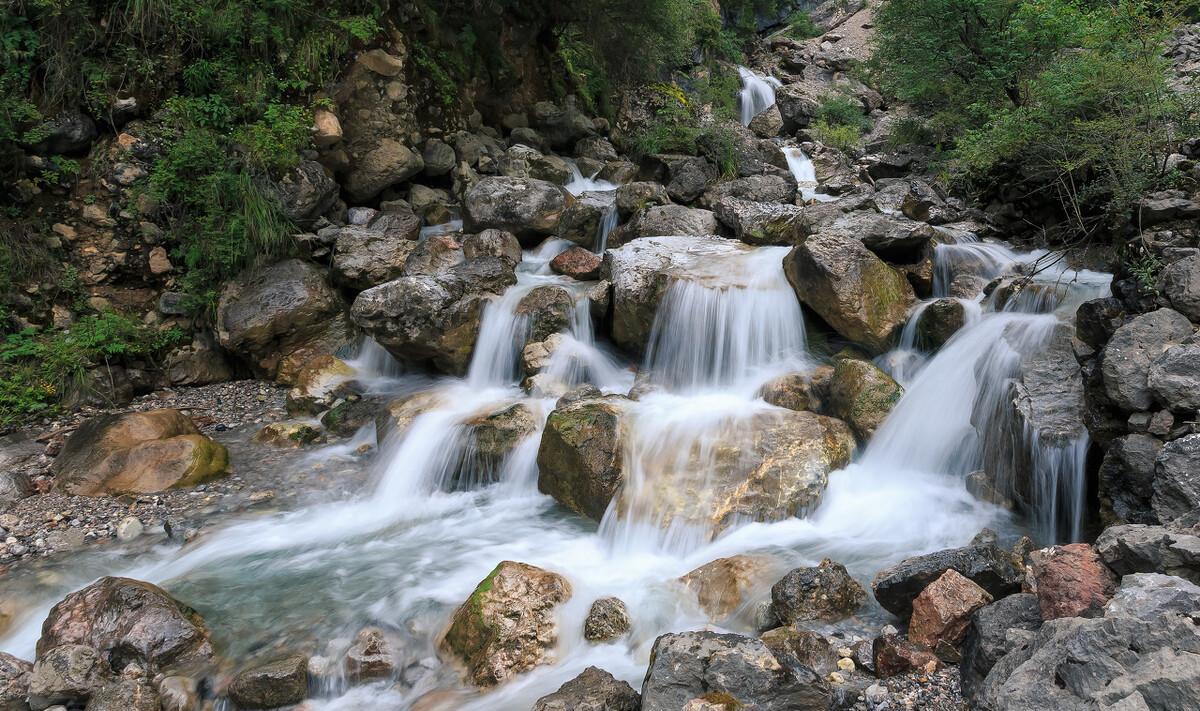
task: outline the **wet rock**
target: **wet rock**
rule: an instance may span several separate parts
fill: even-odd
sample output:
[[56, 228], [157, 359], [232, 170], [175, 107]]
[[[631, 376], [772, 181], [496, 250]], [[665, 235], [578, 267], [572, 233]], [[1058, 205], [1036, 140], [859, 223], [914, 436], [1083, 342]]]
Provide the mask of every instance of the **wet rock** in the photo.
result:
[[1126, 576], [1136, 573], [1161, 573], [1186, 579], [1200, 584], [1200, 536], [1159, 526], [1131, 524], [1107, 527], [1095, 542], [1096, 550], [1103, 562], [1119, 576]]
[[525, 346], [522, 352], [522, 366], [525, 373], [530, 376], [535, 375], [550, 365], [552, 359], [555, 353], [570, 337], [560, 333], [555, 333], [543, 341], [530, 343]]
[[1008, 554], [993, 543], [946, 550], [908, 558], [895, 565], [880, 571], [873, 580], [872, 587], [875, 597], [883, 608], [903, 619], [909, 618], [912, 608], [912, 602], [922, 590], [948, 570], [952, 569], [974, 582], [996, 599], [1020, 591], [1021, 577]]
[[900, 207], [901, 212], [910, 219], [935, 225], [939, 225], [957, 221], [961, 216], [959, 211], [949, 206], [933, 187], [923, 181], [913, 180], [907, 183]]
[[820, 410], [822, 405], [821, 393], [823, 384], [812, 374], [806, 372], [782, 375], [768, 382], [759, 389], [758, 396], [768, 403], [776, 406], [799, 411], [805, 410], [815, 412]]
[[1194, 583], [1178, 577], [1154, 573], [1129, 574], [1121, 580], [1120, 587], [1106, 605], [1104, 615], [1110, 617], [1117, 616], [1151, 620], [1169, 613], [1187, 615], [1194, 612], [1200, 604], [1200, 587]]
[[1171, 346], [1184, 340], [1192, 334], [1192, 326], [1182, 314], [1165, 308], [1136, 317], [1116, 330], [1104, 350], [1101, 370], [1107, 395], [1113, 404], [1127, 411], [1149, 410], [1153, 403], [1153, 393], [1149, 386], [1147, 378], [1151, 363]]
[[419, 242], [406, 259], [402, 272], [403, 276], [413, 277], [442, 275], [450, 273], [454, 268], [464, 263], [466, 259], [461, 245], [454, 236], [446, 234], [431, 235]]
[[1192, 434], [1167, 443], [1159, 454], [1153, 486], [1152, 508], [1159, 522], [1168, 524], [1195, 511], [1200, 508], [1200, 435]]
[[567, 205], [568, 196], [562, 188], [549, 182], [524, 178], [488, 177], [479, 181], [468, 190], [463, 199], [464, 225], [468, 231], [478, 232], [487, 229], [501, 229], [512, 233], [522, 240], [553, 235]]
[[331, 270], [335, 280], [340, 284], [351, 289], [362, 290], [384, 283], [401, 275], [408, 259], [418, 245], [421, 218], [411, 213], [394, 213], [380, 218], [369, 226], [348, 226], [337, 229], [334, 235], [333, 260]]
[[1119, 300], [1112, 296], [1088, 301], [1080, 305], [1076, 312], [1075, 324], [1077, 337], [1090, 347], [1101, 350], [1123, 323], [1126, 311]]
[[790, 175], [774, 174], [760, 174], [718, 183], [705, 192], [702, 203], [709, 206], [714, 206], [722, 200], [729, 198], [738, 198], [752, 202], [765, 203], [778, 203], [791, 204], [795, 202], [797, 190], [796, 182]]
[[889, 261], [912, 262], [917, 259], [937, 233], [931, 226], [924, 223], [868, 211], [854, 211], [841, 216], [823, 229], [821, 234], [834, 234], [851, 239], [857, 239], [868, 249], [880, 257]]
[[1106, 451], [1098, 473], [1099, 491], [1102, 516], [1111, 521], [1125, 523], [1155, 523], [1157, 519], [1153, 512], [1151, 502], [1156, 461], [1162, 448], [1162, 442], [1155, 438], [1142, 434], [1130, 434], [1113, 440]]
[[1173, 262], [1162, 271], [1163, 289], [1172, 307], [1193, 321], [1200, 322], [1200, 255], [1193, 255]]
[[122, 542], [130, 542], [140, 537], [144, 531], [144, 526], [138, 518], [133, 516], [128, 516], [120, 521], [115, 528], [115, 533], [118, 540]]
[[329, 408], [345, 392], [347, 384], [351, 382], [357, 373], [355, 369], [344, 361], [331, 355], [321, 355], [308, 361], [299, 371], [287, 396], [286, 406], [289, 413], [316, 414]]
[[521, 260], [522, 254], [520, 243], [512, 233], [501, 230], [489, 229], [478, 233], [468, 235], [462, 240], [463, 254], [469, 260], [484, 256], [489, 256], [501, 258], [511, 266], [515, 267]]
[[165, 591], [151, 584], [126, 578], [104, 577], [96, 582], [69, 595], [53, 607], [42, 627], [42, 635], [37, 644], [39, 660], [52, 648], [64, 645], [86, 645], [97, 651], [106, 663], [118, 672], [131, 662], [150, 670], [207, 662], [214, 655], [207, 628], [198, 613], [169, 596]]
[[626, 407], [626, 399], [616, 396], [574, 402], [555, 409], [547, 419], [538, 452], [538, 488], [541, 493], [549, 495], [565, 507], [579, 514], [600, 521], [623, 480], [624, 435], [620, 421]]
[[920, 314], [917, 326], [917, 342], [923, 349], [932, 352], [938, 350], [956, 333], [963, 327], [966, 317], [965, 307], [957, 298], [942, 298], [931, 303]]
[[789, 669], [796, 670], [807, 668], [823, 678], [838, 668], [838, 656], [831, 642], [817, 632], [789, 626], [775, 628], [763, 633], [760, 638], [780, 663]]
[[0, 711], [27, 711], [28, 707], [26, 702], [33, 665], [6, 653], [0, 653]]
[[514, 144], [498, 159], [498, 168], [501, 176], [538, 179], [560, 185], [567, 183], [571, 176], [571, 168], [563, 159], [553, 155], [546, 155], [526, 145]]
[[1030, 556], [1032, 573], [1043, 619], [1048, 620], [1064, 617], [1092, 617], [1100, 615], [1105, 604], [1111, 597], [1116, 587], [1116, 579], [1091, 546], [1086, 544], [1071, 544], [1034, 551]]
[[803, 208], [792, 205], [754, 202], [733, 197], [725, 197], [714, 204], [714, 212], [717, 219], [732, 231], [736, 238], [748, 244], [757, 245], [789, 245], [795, 243], [800, 235], [798, 222], [803, 214]]
[[326, 282], [324, 273], [315, 266], [293, 258], [262, 268], [250, 269], [223, 287], [217, 311], [217, 337], [223, 347], [247, 359], [258, 374], [288, 384], [294, 374], [309, 358], [322, 353], [331, 353], [351, 340], [351, 328], [345, 312], [345, 304]]
[[468, 600], [456, 610], [440, 646], [441, 650], [465, 665], [468, 679], [478, 687], [491, 687], [542, 664], [552, 663], [558, 632], [554, 609], [570, 597], [572, 588], [562, 576], [522, 563], [503, 561], [477, 587]]
[[757, 136], [761, 138], [771, 138], [779, 135], [783, 127], [783, 119], [778, 106], [772, 104], [769, 108], [753, 117], [749, 125], [750, 130]]
[[962, 688], [965, 695], [970, 699], [981, 686], [984, 679], [998, 660], [1030, 637], [1043, 624], [1036, 594], [1021, 593], [1005, 597], [980, 609], [971, 616], [963, 647], [960, 667]]
[[850, 576], [844, 566], [839, 563], [826, 559], [816, 567], [793, 569], [772, 587], [772, 606], [775, 616], [781, 624], [788, 625], [813, 621], [836, 621], [851, 616], [866, 601], [866, 593], [862, 586]]
[[617, 188], [615, 195], [616, 203], [620, 217], [626, 219], [633, 214], [654, 206], [668, 205], [671, 201], [665, 187], [659, 183], [646, 181], [628, 183]]
[[589, 641], [601, 643], [611, 641], [622, 637], [630, 630], [631, 621], [628, 609], [623, 601], [615, 597], [606, 597], [598, 599], [592, 603], [584, 624], [584, 637]]
[[540, 342], [552, 335], [564, 331], [569, 327], [574, 305], [574, 301], [568, 291], [559, 286], [543, 286], [535, 288], [518, 303], [515, 311], [517, 315], [527, 317], [529, 324], [527, 342]]
[[164, 677], [158, 682], [158, 690], [162, 711], [194, 711], [200, 702], [198, 684], [196, 680], [186, 676], [173, 675]]
[[640, 707], [640, 698], [638, 693], [626, 682], [615, 679], [611, 674], [591, 665], [579, 675], [561, 686], [556, 692], [542, 697], [534, 704], [533, 711], [638, 711]]
[[1158, 400], [1166, 405], [1170, 410], [1180, 413], [1193, 413], [1200, 409], [1200, 343], [1177, 345], [1167, 348], [1150, 366], [1147, 376], [1147, 384]]
[[194, 335], [191, 343], [172, 350], [166, 357], [165, 368], [168, 381], [173, 385], [199, 386], [230, 381], [234, 378], [234, 371], [213, 335], [207, 332], [199, 332]]
[[551, 270], [559, 274], [583, 281], [598, 279], [602, 262], [602, 258], [590, 250], [578, 246], [570, 248], [555, 256], [550, 262]]
[[611, 195], [605, 193], [585, 192], [573, 200], [566, 208], [556, 230], [557, 236], [589, 249], [598, 247], [597, 242], [602, 224], [613, 204]]
[[224, 446], [202, 435], [191, 420], [176, 410], [153, 410], [146, 412], [99, 415], [88, 420], [70, 435], [52, 466], [56, 490], [74, 495], [95, 496], [117, 492], [155, 492], [174, 487], [192, 486], [226, 474], [228, 465], [228, 454]]
[[38, 660], [33, 666], [28, 688], [28, 702], [30, 707], [36, 711], [58, 704], [81, 705], [112, 676], [111, 669], [96, 649], [80, 644], [63, 644], [39, 649]]
[[308, 228], [316, 218], [328, 212], [338, 200], [339, 192], [338, 184], [326, 174], [324, 168], [316, 161], [301, 161], [274, 185], [282, 208], [287, 217], [302, 228]]
[[938, 651], [939, 656], [957, 658], [956, 649], [965, 636], [973, 613], [991, 603], [993, 599], [986, 591], [950, 568], [920, 593], [913, 601], [908, 633], [913, 642]]
[[873, 353], [881, 353], [890, 346], [893, 335], [906, 321], [909, 308], [915, 297], [906, 278], [877, 257], [857, 240], [839, 235], [818, 234], [810, 237], [802, 244], [793, 249], [784, 259], [785, 272], [799, 299], [844, 337], [867, 348]]
[[343, 185], [351, 202], [360, 204], [368, 202], [385, 189], [403, 182], [422, 171], [424, 164], [422, 157], [399, 142], [389, 138], [381, 138], [377, 144], [354, 162], [346, 175]]
[[894, 633], [886, 633], [873, 640], [873, 655], [876, 675], [882, 679], [916, 671], [931, 675], [940, 665], [939, 658], [926, 648], [911, 641], [905, 637]]
[[345, 675], [357, 683], [361, 683], [394, 677], [400, 666], [400, 660], [395, 649], [383, 631], [374, 627], [367, 627], [359, 631], [344, 660]]
[[488, 482], [499, 480], [504, 464], [513, 450], [538, 429], [538, 419], [527, 405], [517, 403], [492, 412], [465, 420], [464, 425], [470, 429], [475, 444], [468, 462], [468, 472]]
[[320, 440], [323, 434], [319, 427], [308, 421], [294, 421], [294, 420], [267, 424], [256, 433], [253, 439], [257, 442], [283, 448], [297, 448]]
[[241, 672], [233, 679], [228, 692], [229, 697], [240, 709], [271, 709], [299, 703], [306, 698], [308, 689], [308, 658], [301, 655], [296, 655], [259, 665]]
[[869, 361], [845, 358], [837, 362], [830, 382], [828, 404], [831, 414], [847, 422], [863, 440], [869, 440], [904, 394], [903, 388], [888, 375]]
[[678, 711], [693, 699], [706, 698], [716, 703], [761, 711], [826, 711], [831, 693], [825, 683], [809, 670], [784, 668], [761, 640], [706, 631], [662, 635], [655, 641], [648, 670], [642, 688], [642, 711]]
[[663, 205], [648, 208], [636, 214], [629, 222], [628, 231], [630, 239], [660, 236], [689, 235], [714, 235], [718, 230], [717, 218], [711, 211], [679, 205]]
[[774, 567], [771, 560], [763, 556], [747, 555], [743, 554], [714, 560], [682, 576], [680, 580], [690, 591], [694, 592], [701, 608], [712, 620], [720, 620], [728, 617], [748, 603], [750, 595], [770, 581]]
[[137, 680], [121, 680], [114, 683], [106, 684], [93, 694], [85, 707], [85, 711], [162, 711], [159, 695], [153, 687], [143, 681]]

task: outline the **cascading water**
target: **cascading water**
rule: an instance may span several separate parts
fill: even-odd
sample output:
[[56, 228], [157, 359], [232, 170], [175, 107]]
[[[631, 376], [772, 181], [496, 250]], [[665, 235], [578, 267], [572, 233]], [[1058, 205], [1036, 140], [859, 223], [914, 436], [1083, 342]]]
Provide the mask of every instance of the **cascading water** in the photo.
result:
[[775, 103], [775, 88], [781, 86], [780, 82], [773, 77], [760, 75], [745, 67], [739, 66], [738, 71], [742, 86], [739, 96], [739, 104], [741, 123], [748, 126], [753, 118], [767, 109]]
[[615, 192], [618, 186], [608, 181], [583, 176], [576, 162], [572, 160], [566, 160], [571, 170], [571, 178], [564, 187], [569, 193], [576, 197], [582, 196], [586, 193], [592, 195], [603, 203], [602, 212], [592, 250], [602, 255], [606, 248], [608, 235], [619, 225], [619, 216], [616, 204]]
[[836, 197], [817, 192], [819, 185], [816, 175], [814, 164], [801, 148], [793, 147], [785, 149], [784, 153], [789, 169], [796, 181], [803, 202], [816, 201], [824, 202], [836, 200]]

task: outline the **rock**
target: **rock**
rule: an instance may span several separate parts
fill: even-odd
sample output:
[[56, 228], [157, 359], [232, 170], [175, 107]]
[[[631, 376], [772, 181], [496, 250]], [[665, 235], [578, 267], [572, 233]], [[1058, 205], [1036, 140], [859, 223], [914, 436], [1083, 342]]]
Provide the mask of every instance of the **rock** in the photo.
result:
[[467, 260], [473, 260], [478, 257], [487, 256], [498, 257], [514, 267], [522, 260], [522, 252], [520, 243], [512, 233], [501, 230], [490, 229], [474, 234], [469, 234], [462, 239], [463, 254]]
[[144, 526], [138, 518], [133, 516], [127, 516], [118, 523], [115, 529], [117, 539], [122, 542], [129, 542], [134, 540], [141, 536], [144, 530]]
[[678, 711], [693, 699], [704, 697], [729, 707], [770, 711], [826, 711], [831, 693], [822, 680], [809, 670], [784, 668], [762, 641], [736, 635], [711, 632], [686, 632], [661, 635], [655, 642], [643, 686], [641, 711]]
[[582, 247], [575, 246], [568, 249], [555, 256], [550, 262], [551, 271], [579, 280], [594, 280], [598, 278], [602, 261], [600, 256]]
[[965, 636], [973, 613], [991, 603], [993, 599], [986, 591], [950, 568], [920, 593], [913, 601], [908, 633], [910, 640], [917, 644], [936, 650], [944, 657], [947, 653], [957, 660], [956, 649]]
[[0, 511], [8, 510], [14, 503], [35, 494], [33, 486], [26, 474], [19, 471], [0, 471]]
[[880, 635], [873, 642], [873, 657], [876, 675], [882, 679], [912, 672], [931, 674], [939, 668], [940, 664], [939, 658], [926, 648], [917, 644], [902, 636], [893, 633]]
[[1036, 594], [1021, 593], [1008, 596], [980, 609], [971, 616], [962, 650], [962, 658], [960, 666], [962, 690], [967, 698], [973, 697], [982, 684], [984, 679], [999, 659], [1016, 647], [1042, 625], [1041, 613]]
[[681, 203], [690, 203], [696, 200], [704, 191], [707, 185], [717, 179], [717, 171], [704, 157], [675, 155], [656, 155], [652, 157], [658, 168], [653, 178], [664, 185], [671, 199]]
[[1109, 520], [1125, 523], [1153, 523], [1157, 521], [1151, 505], [1156, 462], [1163, 445], [1158, 439], [1142, 434], [1130, 434], [1113, 440], [1110, 444], [1098, 472], [1099, 492], [1102, 516]]
[[422, 157], [424, 165], [424, 174], [431, 177], [438, 177], [448, 174], [455, 167], [456, 159], [454, 148], [439, 139], [429, 139], [426, 143], [422, 153]]
[[751, 245], [789, 245], [795, 243], [800, 235], [798, 224], [804, 212], [803, 208], [792, 205], [754, 202], [733, 197], [725, 197], [715, 203], [714, 208], [715, 216], [720, 222], [731, 230], [736, 238]]
[[408, 277], [437, 276], [450, 274], [454, 268], [465, 263], [466, 259], [461, 244], [450, 234], [434, 234], [420, 240], [406, 260], [402, 274]]
[[830, 383], [828, 403], [831, 414], [847, 422], [863, 440], [869, 440], [904, 394], [904, 389], [888, 375], [869, 361], [845, 358], [836, 362]]
[[618, 187], [615, 193], [615, 199], [619, 214], [624, 219], [635, 213], [654, 206], [668, 205], [671, 201], [664, 186], [655, 182], [632, 182]]
[[1160, 523], [1168, 524], [1200, 509], [1200, 434], [1192, 434], [1167, 443], [1163, 448], [1157, 460], [1153, 487], [1152, 510]]
[[510, 177], [532, 178], [547, 181], [559, 185], [563, 185], [570, 181], [572, 173], [571, 167], [562, 158], [552, 155], [545, 155], [527, 145], [515, 144], [499, 159], [499, 171], [502, 175]]
[[230, 381], [234, 378], [234, 371], [221, 348], [212, 334], [203, 331], [195, 333], [190, 345], [182, 346], [173, 350], [167, 355], [165, 365], [167, 379], [173, 385], [197, 386]]
[[613, 199], [610, 194], [601, 192], [584, 192], [568, 204], [556, 229], [556, 235], [583, 247], [599, 249], [598, 241], [602, 225], [611, 214], [613, 207]]
[[793, 249], [784, 259], [785, 272], [799, 299], [814, 311], [841, 335], [877, 354], [886, 351], [890, 346], [893, 335], [906, 320], [909, 308], [915, 297], [911, 287], [905, 277], [882, 261], [856, 240], [838, 235], [819, 234], [810, 237], [802, 244]]
[[849, 575], [844, 566], [826, 558], [816, 567], [794, 569], [772, 586], [772, 607], [775, 616], [782, 625], [794, 625], [802, 622], [821, 621], [833, 622], [850, 616], [866, 601], [866, 593], [862, 586]]
[[768, 403], [776, 406], [799, 411], [806, 410], [816, 412], [822, 408], [821, 392], [825, 383], [818, 383], [812, 374], [806, 372], [782, 375], [764, 384], [758, 392], [758, 396]]
[[528, 321], [528, 331], [527, 342], [541, 342], [554, 334], [568, 330], [574, 307], [574, 300], [566, 289], [556, 286], [542, 286], [535, 288], [520, 300], [515, 310], [516, 315], [525, 317]]
[[474, 184], [463, 197], [464, 226], [467, 230], [477, 232], [487, 229], [501, 229], [512, 233], [520, 239], [533, 239], [554, 234], [556, 228], [568, 203], [568, 196], [562, 188], [549, 182], [525, 178], [497, 177], [487, 177]]
[[192, 486], [226, 474], [228, 466], [228, 454], [224, 446], [202, 435], [189, 419], [176, 410], [155, 410], [144, 412], [100, 415], [89, 419], [69, 436], [51, 468], [55, 476], [55, 489], [73, 495], [96, 496], [108, 493], [155, 492], [174, 487]]
[[[522, 403], [518, 403], [465, 420], [463, 424], [470, 430], [474, 445], [460, 474], [460, 478], [469, 474], [474, 479], [481, 478], [487, 482], [499, 481], [504, 464], [515, 449], [538, 429], [539, 422], [537, 417], [528, 406]], [[476, 485], [477, 481], [470, 481], [470, 486]]]
[[295, 377], [294, 384], [287, 394], [286, 407], [289, 413], [294, 414], [300, 413], [314, 415], [328, 409], [336, 400], [345, 395], [347, 384], [351, 383], [357, 374], [356, 369], [344, 361], [331, 355], [321, 355], [310, 360], [303, 366]]
[[1180, 413], [1194, 413], [1200, 409], [1200, 343], [1174, 345], [1166, 349], [1151, 365], [1147, 374], [1147, 385], [1160, 402], [1164, 403], [1170, 410]]
[[491, 687], [542, 664], [552, 663], [558, 634], [554, 608], [571, 597], [571, 586], [562, 576], [522, 563], [503, 561], [477, 586], [468, 600], [456, 610], [440, 646], [443, 652], [465, 665], [468, 679], [478, 687]]
[[263, 664], [238, 673], [231, 683], [228, 693], [229, 697], [240, 709], [272, 709], [299, 703], [307, 697], [308, 687], [308, 658], [301, 655], [295, 655]]
[[945, 550], [908, 558], [895, 565], [880, 571], [872, 582], [873, 593], [883, 608], [903, 619], [908, 618], [912, 610], [912, 602], [924, 588], [941, 576], [947, 570], [952, 569], [977, 584], [996, 599], [1020, 591], [1021, 577], [1007, 553], [992, 543]]
[[1121, 581], [1120, 587], [1105, 607], [1104, 613], [1106, 617], [1132, 617], [1149, 621], [1168, 613], [1189, 614], [1195, 611], [1200, 604], [1200, 586], [1178, 577], [1154, 573], [1126, 575]]
[[28, 685], [28, 702], [30, 707], [36, 711], [58, 704], [83, 705], [91, 695], [103, 685], [112, 673], [108, 665], [96, 649], [79, 644], [63, 644], [39, 649], [38, 660], [33, 666]]
[[0, 711], [27, 711], [29, 707], [26, 702], [33, 665], [8, 654], [0, 652]]
[[660, 236], [691, 235], [714, 235], [718, 230], [717, 219], [713, 213], [707, 210], [691, 208], [680, 205], [661, 205], [647, 208], [635, 215], [628, 225], [631, 239]]
[[753, 133], [761, 138], [772, 138], [779, 135], [783, 128], [784, 122], [778, 106], [773, 104], [769, 108], [755, 116], [750, 122], [749, 127]]
[[924, 223], [868, 211], [854, 211], [843, 215], [824, 227], [821, 234], [834, 234], [861, 241], [865, 247], [883, 259], [908, 263], [916, 261], [938, 233], [934, 228]]
[[198, 684], [196, 680], [187, 676], [174, 675], [163, 677], [158, 684], [158, 689], [161, 705], [161, 711], [194, 711], [200, 702]]
[[53, 118], [43, 124], [40, 131], [44, 138], [32, 148], [34, 153], [56, 155], [81, 155], [86, 153], [98, 135], [97, 127], [91, 118], [78, 110], [62, 109]]
[[630, 630], [631, 621], [628, 609], [623, 601], [615, 597], [606, 597], [598, 599], [592, 603], [584, 624], [584, 636], [588, 641], [597, 642], [610, 642], [623, 636]]
[[966, 313], [962, 302], [953, 298], [941, 298], [931, 303], [919, 314], [917, 328], [917, 342], [925, 350], [931, 352], [938, 350], [957, 332], [963, 327], [966, 319]]
[[1103, 562], [1119, 576], [1126, 576], [1136, 573], [1161, 573], [1186, 579], [1200, 584], [1200, 536], [1159, 526], [1131, 524], [1107, 527], [1095, 542], [1096, 550]]
[[750, 594], [770, 581], [774, 565], [768, 557], [743, 554], [714, 560], [682, 576], [680, 580], [690, 591], [694, 592], [701, 608], [712, 620], [720, 620], [728, 617], [748, 603]]
[[294, 420], [267, 424], [254, 435], [253, 440], [261, 443], [283, 448], [298, 448], [321, 439], [322, 431], [310, 421], [298, 421]]
[[574, 153], [576, 157], [592, 159], [602, 163], [606, 163], [618, 160], [619, 156], [614, 146], [608, 139], [598, 136], [588, 136], [578, 140], [574, 147]]
[[344, 302], [326, 282], [324, 273], [315, 266], [296, 259], [290, 259], [262, 268], [248, 270], [223, 287], [217, 311], [217, 335], [221, 346], [246, 358], [257, 373], [282, 383], [289, 383], [294, 374], [309, 358], [322, 353], [331, 353], [352, 339]]
[[84, 711], [162, 711], [158, 692], [143, 680], [121, 680], [102, 687], [92, 695]]
[[339, 119], [334, 113], [325, 109], [315, 109], [314, 114], [313, 141], [318, 148], [328, 148], [342, 141], [343, 135], [342, 127]]
[[316, 161], [301, 161], [275, 184], [275, 190], [284, 212], [293, 222], [302, 227], [309, 227], [316, 218], [328, 212], [337, 202], [339, 195], [338, 184], [326, 174], [324, 168]]
[[703, 204], [713, 206], [726, 198], [738, 198], [753, 202], [794, 204], [797, 192], [797, 184], [790, 174], [784, 175], [774, 173], [770, 174], [755, 175], [719, 183], [711, 187], [704, 193]]
[[1172, 307], [1193, 321], [1200, 321], [1200, 255], [1192, 255], [1174, 262], [1164, 269], [1162, 275], [1164, 292]]
[[364, 290], [399, 277], [404, 273], [407, 261], [419, 244], [418, 240], [421, 221], [414, 213], [393, 213], [377, 219], [371, 226], [349, 226], [337, 229], [334, 238], [331, 271], [336, 282], [345, 287], [356, 290]]
[[533, 707], [533, 711], [640, 711], [640, 695], [626, 682], [615, 679], [610, 673], [590, 665], [578, 676], [562, 685], [556, 692], [539, 698]]
[[49, 649], [63, 645], [86, 645], [98, 651], [102, 658], [118, 672], [128, 663], [136, 663], [149, 670], [206, 663], [214, 656], [208, 630], [198, 613], [172, 598], [163, 590], [151, 584], [126, 578], [105, 577], [69, 595], [53, 607], [42, 627], [42, 634], [37, 644], [39, 660]]
[[347, 173], [343, 185], [349, 198], [354, 203], [366, 203], [387, 188], [405, 181], [423, 170], [424, 164], [422, 157], [398, 141], [388, 138], [381, 138], [374, 147], [352, 163], [351, 168]]
[[921, 180], [912, 180], [906, 184], [907, 189], [901, 201], [900, 210], [907, 218], [935, 225], [939, 225], [957, 221], [961, 217], [959, 212], [948, 205], [933, 187]]
[[389, 54], [384, 49], [374, 49], [361, 53], [357, 58], [357, 62], [376, 74], [386, 77], [394, 77], [400, 74], [404, 67], [404, 63], [401, 59]]
[[1076, 336], [1087, 345], [1097, 350], [1102, 349], [1122, 323], [1125, 317], [1125, 310], [1120, 300], [1112, 296], [1088, 301], [1080, 305], [1076, 312], [1075, 323]]
[[1173, 220], [1182, 219], [1193, 219], [1200, 216], [1200, 205], [1187, 198], [1182, 191], [1164, 191], [1147, 196], [1138, 204], [1138, 222], [1143, 228]]
[[388, 679], [395, 676], [400, 667], [400, 660], [393, 646], [383, 631], [373, 627], [366, 627], [359, 631], [345, 657], [344, 666], [346, 675], [358, 684], [381, 679]]
[[538, 488], [541, 493], [549, 495], [565, 507], [581, 515], [600, 521], [623, 480], [624, 434], [620, 423], [628, 401], [621, 397], [612, 396], [604, 398], [583, 400], [555, 409], [547, 419], [538, 451]]
[[1034, 551], [1030, 556], [1032, 572], [1043, 620], [1049, 620], [1072, 616], [1093, 617], [1102, 614], [1103, 607], [1114, 593], [1117, 581], [1092, 547], [1086, 544], [1071, 544]]
[[1172, 345], [1181, 342], [1192, 334], [1192, 326], [1182, 314], [1165, 308], [1136, 317], [1116, 330], [1103, 352], [1101, 370], [1107, 395], [1114, 405], [1127, 411], [1149, 410], [1153, 403], [1153, 395], [1147, 380], [1151, 363]]
[[760, 638], [780, 663], [792, 670], [808, 669], [823, 678], [838, 668], [838, 656], [830, 641], [818, 633], [789, 626], [775, 628], [763, 633]]

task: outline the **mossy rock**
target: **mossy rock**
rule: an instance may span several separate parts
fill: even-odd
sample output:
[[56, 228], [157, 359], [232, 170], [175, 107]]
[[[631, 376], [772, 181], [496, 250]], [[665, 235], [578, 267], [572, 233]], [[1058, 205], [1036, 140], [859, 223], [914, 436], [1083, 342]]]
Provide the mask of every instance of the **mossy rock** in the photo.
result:
[[847, 422], [861, 439], [866, 440], [873, 436], [875, 432], [902, 397], [904, 389], [886, 373], [869, 361], [844, 357], [836, 362], [830, 386], [829, 408], [834, 415]]

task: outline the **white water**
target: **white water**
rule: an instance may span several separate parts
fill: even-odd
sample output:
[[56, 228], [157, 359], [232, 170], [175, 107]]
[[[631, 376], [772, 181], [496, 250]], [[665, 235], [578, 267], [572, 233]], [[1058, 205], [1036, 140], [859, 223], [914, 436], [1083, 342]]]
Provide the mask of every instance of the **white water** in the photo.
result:
[[602, 214], [593, 246], [593, 251], [602, 255], [606, 248], [608, 235], [619, 225], [619, 216], [616, 204], [615, 192], [618, 186], [611, 182], [590, 177], [583, 176], [575, 160], [565, 159], [570, 167], [572, 174], [571, 180], [563, 187], [572, 195], [578, 197], [586, 193], [591, 193], [608, 202]]
[[[448, 667], [427, 673], [410, 689], [382, 683], [355, 689], [332, 685], [336, 697], [317, 703], [319, 709], [406, 709], [433, 688], [460, 688], [461, 695], [433, 709], [525, 709], [589, 665], [597, 665], [638, 686], [656, 635], [710, 625], [675, 578], [717, 557], [766, 550], [785, 567], [815, 564], [826, 556], [844, 562], [862, 581], [900, 557], [964, 544], [983, 526], [1011, 531], [1010, 514], [968, 496], [961, 477], [976, 466], [981, 446], [970, 419], [982, 401], [999, 397], [1019, 354], [1042, 343], [1057, 321], [1053, 314], [985, 313], [954, 337], [911, 378], [906, 395], [854, 464], [832, 475], [820, 505], [806, 516], [769, 523], [737, 522], [714, 539], [710, 528], [674, 515], [667, 526], [660, 510], [644, 510], [657, 487], [706, 460], [719, 442], [742, 438], [755, 423], [777, 411], [754, 395], [767, 378], [808, 366], [802, 317], [781, 273], [781, 248], [765, 248], [699, 262], [677, 277], [660, 309], [646, 363], [649, 383], [660, 388], [630, 405], [632, 486], [626, 512], [611, 509], [601, 528], [562, 511], [536, 490], [537, 431], [514, 450], [491, 484], [462, 477], [461, 466], [472, 439], [462, 422], [520, 401], [544, 419], [555, 401], [527, 396], [518, 388], [516, 365], [527, 325], [513, 311], [521, 296], [540, 285], [572, 286], [547, 271], [548, 260], [568, 244], [554, 239], [526, 254], [515, 286], [487, 308], [468, 376], [423, 383], [436, 403], [382, 446], [372, 487], [355, 498], [287, 513], [251, 515], [209, 532], [181, 550], [167, 544], [144, 554], [121, 548], [89, 553], [20, 586], [10, 578], [14, 598], [28, 601], [27, 612], [0, 644], [8, 652], [29, 658], [50, 604], [102, 574], [122, 574], [157, 582], [205, 614], [225, 650], [235, 657], [285, 638], [302, 648], [338, 655], [362, 624], [379, 624], [407, 638], [406, 656], [427, 659], [450, 612], [500, 560], [518, 560], [559, 572], [569, 578], [575, 594], [562, 610], [557, 660], [482, 696], [461, 688]], [[577, 306], [567, 339], [548, 369], [570, 383], [587, 380], [610, 392], [625, 392], [632, 384], [632, 372], [595, 340], [586, 305], [576, 285]], [[593, 645], [581, 639], [582, 620], [592, 599], [614, 594], [627, 602], [635, 623], [631, 635], [615, 644]], [[411, 381], [368, 345], [357, 361], [360, 368], [376, 367], [390, 390]], [[748, 631], [749, 619], [739, 617], [722, 623], [730, 630]]]
[[802, 201], [807, 202], [815, 200], [821, 202], [836, 201], [837, 197], [817, 192], [819, 185], [816, 175], [814, 164], [801, 148], [791, 147], [784, 150], [789, 169], [797, 183]]
[[748, 126], [754, 117], [771, 107], [775, 102], [775, 88], [781, 86], [781, 82], [773, 77], [760, 75], [745, 67], [739, 66], [738, 73], [742, 83], [742, 87], [739, 96], [739, 104], [741, 123]]

